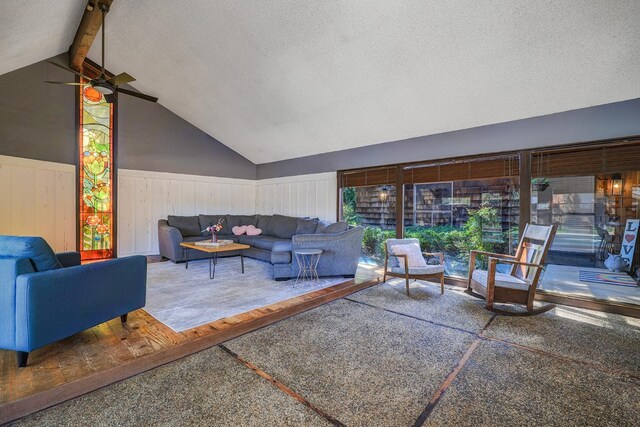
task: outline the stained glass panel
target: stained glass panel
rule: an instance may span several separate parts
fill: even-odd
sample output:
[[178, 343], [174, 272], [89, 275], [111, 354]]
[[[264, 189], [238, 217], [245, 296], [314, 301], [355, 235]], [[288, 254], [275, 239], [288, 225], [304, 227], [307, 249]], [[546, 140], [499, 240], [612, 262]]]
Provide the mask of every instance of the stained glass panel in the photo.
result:
[[80, 89], [79, 180], [80, 251], [84, 260], [109, 258], [113, 256], [113, 150], [113, 106], [107, 102], [102, 94], [89, 85]]

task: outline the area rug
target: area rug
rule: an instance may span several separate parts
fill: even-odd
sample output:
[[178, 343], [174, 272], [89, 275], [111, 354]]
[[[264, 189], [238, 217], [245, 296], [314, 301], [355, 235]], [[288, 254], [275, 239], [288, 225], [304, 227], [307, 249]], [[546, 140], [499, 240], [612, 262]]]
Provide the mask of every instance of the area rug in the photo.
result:
[[579, 280], [585, 282], [612, 285], [635, 287], [637, 286], [636, 282], [628, 274], [620, 272], [596, 272], [585, 270], [579, 270]]
[[330, 278], [322, 278], [318, 281], [297, 283], [293, 280], [277, 282], [273, 279], [273, 266], [266, 262], [245, 258], [245, 273], [241, 274], [240, 261], [239, 257], [219, 258], [214, 279], [209, 279], [209, 267], [208, 260], [191, 261], [187, 270], [184, 265], [170, 262], [153, 263], [148, 266], [146, 311], [155, 318], [175, 331], [179, 332], [212, 322], [222, 318], [235, 315], [347, 281], [342, 277]]

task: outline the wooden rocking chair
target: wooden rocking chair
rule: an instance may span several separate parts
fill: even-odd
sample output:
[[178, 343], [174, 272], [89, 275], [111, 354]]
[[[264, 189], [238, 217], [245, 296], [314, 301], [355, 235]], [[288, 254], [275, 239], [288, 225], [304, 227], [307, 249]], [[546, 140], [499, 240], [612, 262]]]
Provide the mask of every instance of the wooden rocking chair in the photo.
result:
[[[435, 264], [428, 265], [425, 261], [424, 266], [418, 267], [409, 267], [408, 256], [405, 254], [394, 254], [392, 248], [390, 254], [390, 247], [406, 245], [416, 245], [420, 247], [418, 239], [411, 238], [405, 239], [388, 239], [385, 243], [385, 258], [383, 282], [386, 282], [387, 276], [397, 277], [405, 279], [407, 296], [410, 296], [409, 280], [414, 278], [414, 281], [418, 279], [423, 280], [438, 278], [440, 282], [441, 294], [444, 294], [444, 253], [439, 253], [422, 252], [422, 256], [433, 256], [438, 258], [439, 264]], [[392, 259], [390, 263], [390, 256]]]
[[[474, 296], [486, 299], [486, 308], [497, 313], [508, 315], [530, 315], [543, 313], [554, 308], [555, 304], [548, 304], [534, 310], [534, 301], [535, 293], [547, 253], [555, 235], [557, 225], [546, 226], [527, 224], [515, 255], [498, 254], [479, 251], [471, 251], [467, 292]], [[518, 312], [494, 308], [494, 303], [513, 303], [526, 305], [527, 312]], [[488, 271], [475, 269], [477, 255], [488, 255]], [[512, 266], [509, 274], [496, 272], [497, 263], [506, 263]]]

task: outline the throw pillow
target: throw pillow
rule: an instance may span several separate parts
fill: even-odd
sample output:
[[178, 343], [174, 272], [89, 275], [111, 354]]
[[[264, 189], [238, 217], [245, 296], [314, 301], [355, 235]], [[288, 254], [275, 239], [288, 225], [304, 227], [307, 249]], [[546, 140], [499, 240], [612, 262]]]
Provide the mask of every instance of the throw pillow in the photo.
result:
[[234, 226], [251, 225], [256, 225], [257, 221], [254, 215], [234, 215], [228, 214], [226, 217], [226, 222], [231, 230]]
[[286, 238], [288, 239], [295, 235], [297, 227], [297, 218], [275, 214], [274, 214], [269, 222], [268, 227], [264, 230], [264, 234], [281, 238]]
[[296, 235], [301, 234], [313, 234], [316, 230], [319, 222], [318, 218], [310, 219], [298, 218], [297, 221]]
[[261, 234], [262, 232], [262, 230], [260, 228], [256, 228], [256, 227], [252, 225], [248, 225], [246, 230], [246, 234], [249, 236], [256, 236]]
[[247, 231], [247, 226], [243, 226], [234, 226], [232, 229], [232, 231], [234, 235], [239, 236], [245, 234]]
[[258, 214], [254, 217], [256, 217], [257, 224], [255, 224], [256, 227], [262, 229], [262, 230], [266, 230], [271, 219], [271, 215], [262, 215]]
[[[401, 244], [391, 245], [389, 249], [390, 255], [407, 255], [408, 267], [411, 268], [415, 268], [426, 267], [427, 265], [419, 245], [415, 243], [409, 244]], [[404, 268], [404, 260], [401, 258], [396, 258], [399, 262], [400, 267]]]
[[348, 230], [349, 227], [347, 223], [343, 221], [339, 221], [339, 222], [334, 223], [327, 226], [322, 232], [322, 233], [327, 234], [331, 234], [343, 232]]

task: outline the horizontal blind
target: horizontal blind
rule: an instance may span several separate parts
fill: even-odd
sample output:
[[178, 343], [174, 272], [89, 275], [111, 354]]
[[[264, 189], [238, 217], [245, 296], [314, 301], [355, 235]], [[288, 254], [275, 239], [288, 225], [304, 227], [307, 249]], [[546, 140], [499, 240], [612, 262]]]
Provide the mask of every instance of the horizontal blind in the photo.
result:
[[346, 171], [342, 173], [342, 178], [341, 187], [354, 187], [378, 185], [391, 185], [395, 184], [396, 176], [396, 166], [384, 167], [353, 171]]
[[519, 175], [519, 156], [514, 154], [505, 156], [487, 158], [469, 159], [414, 166], [407, 166], [404, 171], [404, 184], [452, 181], [510, 177]]
[[636, 139], [631, 141], [602, 143], [598, 145], [561, 149], [540, 150], [532, 152], [532, 177], [580, 176], [640, 170], [640, 140]]

